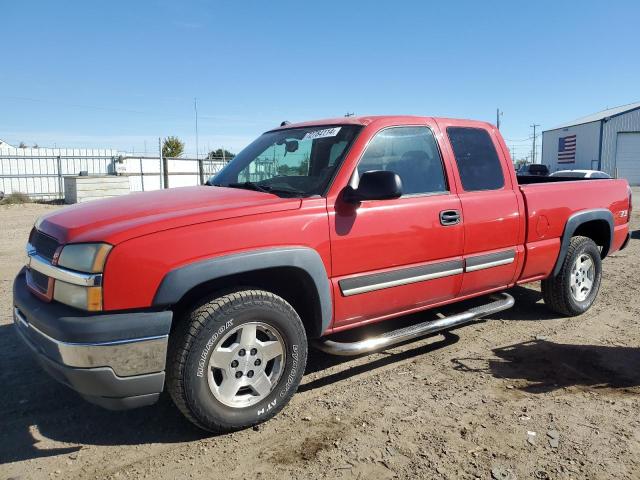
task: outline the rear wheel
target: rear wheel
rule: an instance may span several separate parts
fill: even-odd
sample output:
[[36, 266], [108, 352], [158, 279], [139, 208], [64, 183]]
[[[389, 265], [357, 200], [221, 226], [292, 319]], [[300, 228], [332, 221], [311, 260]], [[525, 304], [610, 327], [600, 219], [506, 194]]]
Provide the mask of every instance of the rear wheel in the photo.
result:
[[185, 416], [200, 428], [216, 432], [233, 431], [260, 423], [272, 417], [286, 405], [297, 388], [305, 368], [307, 353], [307, 342], [303, 324], [294, 309], [283, 299], [269, 292], [258, 290], [243, 290], [216, 298], [195, 309], [186, 316], [172, 335], [167, 368], [167, 386], [173, 401]]
[[602, 274], [602, 268], [600, 252], [596, 244], [588, 237], [576, 236], [571, 239], [567, 254], [558, 275], [542, 281], [542, 291], [545, 304], [553, 310], [564, 315], [571, 316], [579, 315], [587, 311], [595, 301], [599, 290]]

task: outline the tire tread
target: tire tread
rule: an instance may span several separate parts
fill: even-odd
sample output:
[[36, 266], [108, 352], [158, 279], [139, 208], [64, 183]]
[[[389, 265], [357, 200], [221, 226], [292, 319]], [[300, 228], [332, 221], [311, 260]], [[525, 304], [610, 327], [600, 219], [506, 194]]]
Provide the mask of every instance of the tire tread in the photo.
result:
[[579, 251], [584, 249], [588, 245], [595, 244], [591, 238], [579, 236], [572, 237], [561, 269], [558, 275], [549, 277], [541, 281], [541, 287], [544, 303], [551, 309], [556, 312], [566, 316], [575, 316], [584, 312], [577, 309], [572, 305], [568, 294], [565, 288], [566, 283], [570, 280], [572, 262], [574, 257]]
[[[232, 315], [236, 312], [248, 306], [268, 306], [277, 310], [286, 316], [295, 318], [301, 330], [301, 335], [305, 335], [304, 329], [297, 313], [290, 304], [280, 297], [270, 292], [256, 289], [247, 289], [233, 292], [211, 299], [206, 300], [186, 315], [171, 334], [174, 341], [170, 341], [167, 358], [167, 389], [175, 405], [186, 418], [201, 429], [216, 432], [225, 432], [242, 429], [253, 425], [257, 422], [252, 422], [242, 425], [230, 426], [221, 422], [210, 424], [203, 423], [200, 419], [201, 415], [196, 405], [189, 400], [189, 393], [184, 381], [184, 373], [189, 353], [194, 342], [209, 320], [222, 315]], [[269, 418], [277, 413], [284, 407], [295, 392], [297, 388], [291, 388], [286, 398], [273, 411]], [[300, 369], [305, 369], [303, 364]]]

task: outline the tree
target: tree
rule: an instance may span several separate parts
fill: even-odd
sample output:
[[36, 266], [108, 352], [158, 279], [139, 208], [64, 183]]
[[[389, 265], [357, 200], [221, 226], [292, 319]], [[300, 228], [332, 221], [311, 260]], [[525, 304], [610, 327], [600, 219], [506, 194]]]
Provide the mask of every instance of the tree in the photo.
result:
[[185, 144], [177, 137], [173, 136], [169, 136], [164, 140], [162, 148], [162, 155], [166, 158], [170, 158], [179, 157], [183, 152]]
[[225, 149], [224, 150], [221, 148], [216, 149], [218, 150], [213, 150], [208, 153], [206, 158], [209, 159], [223, 159], [223, 158], [228, 161], [234, 158], [235, 154], [232, 153]]
[[309, 158], [307, 154], [304, 159], [299, 166], [297, 170], [297, 174], [301, 176], [308, 176], [309, 174]]
[[19, 147], [19, 148], [26, 149], [27, 147], [27, 146], [24, 142], [20, 142]]

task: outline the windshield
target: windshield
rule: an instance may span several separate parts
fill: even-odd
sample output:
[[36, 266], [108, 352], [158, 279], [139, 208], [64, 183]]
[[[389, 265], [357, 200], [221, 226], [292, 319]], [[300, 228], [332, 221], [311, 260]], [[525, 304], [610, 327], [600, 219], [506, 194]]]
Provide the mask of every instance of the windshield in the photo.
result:
[[283, 196], [303, 196], [322, 195], [362, 127], [355, 125], [343, 125], [341, 126], [320, 126], [301, 128], [283, 129], [265, 133], [239, 153], [225, 168], [207, 182], [210, 185], [237, 188], [244, 188], [272, 193]]

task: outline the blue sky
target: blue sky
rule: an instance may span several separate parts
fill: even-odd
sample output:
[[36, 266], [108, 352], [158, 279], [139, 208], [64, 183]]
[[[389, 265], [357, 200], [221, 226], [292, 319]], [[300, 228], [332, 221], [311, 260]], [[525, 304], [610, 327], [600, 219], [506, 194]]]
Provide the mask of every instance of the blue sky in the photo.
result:
[[177, 135], [187, 142], [187, 152], [195, 152], [193, 98], [198, 98], [200, 150], [222, 146], [237, 152], [254, 137], [285, 119], [295, 121], [343, 115], [400, 113], [460, 117], [494, 121], [497, 106], [503, 110], [502, 131], [519, 156], [530, 150], [531, 124], [535, 122], [546, 128], [605, 108], [640, 100], [640, 56], [637, 51], [640, 2], [530, 2], [324, 1], [320, 2], [212, 1], [28, 1], [0, 0], [3, 27], [0, 45], [0, 138], [12, 143], [66, 146], [114, 147], [129, 151], [155, 151], [158, 136]]

